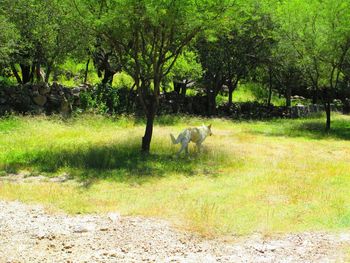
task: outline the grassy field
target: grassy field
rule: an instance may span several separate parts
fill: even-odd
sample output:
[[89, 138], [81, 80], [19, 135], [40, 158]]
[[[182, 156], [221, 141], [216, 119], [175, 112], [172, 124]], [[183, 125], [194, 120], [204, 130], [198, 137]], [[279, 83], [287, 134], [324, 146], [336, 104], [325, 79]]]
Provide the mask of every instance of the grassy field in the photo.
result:
[[[70, 213], [101, 213], [109, 211], [119, 211], [125, 215], [139, 215], [163, 218], [171, 221], [176, 226], [194, 231], [206, 236], [213, 236], [230, 234], [245, 235], [258, 231], [267, 234], [308, 230], [338, 230], [350, 227], [350, 116], [336, 115], [333, 122], [333, 130], [328, 134], [324, 133], [324, 118], [317, 118], [294, 120], [274, 120], [266, 122], [238, 122], [220, 119], [209, 120], [185, 117], [159, 117], [155, 127], [151, 156], [139, 155], [140, 142], [144, 127], [143, 122], [129, 117], [114, 119], [97, 116], [83, 116], [64, 121], [57, 117], [11, 117], [0, 120], [0, 169], [3, 175], [11, 173], [43, 174], [50, 177], [67, 172], [77, 180], [60, 183], [41, 182], [17, 184], [0, 181], [0, 199], [42, 203], [53, 209], [61, 209]], [[177, 133], [186, 127], [209, 122], [213, 124], [213, 135], [206, 140], [204, 153], [198, 156], [192, 147], [190, 156], [177, 159], [174, 155], [178, 148], [170, 144], [169, 132]]]

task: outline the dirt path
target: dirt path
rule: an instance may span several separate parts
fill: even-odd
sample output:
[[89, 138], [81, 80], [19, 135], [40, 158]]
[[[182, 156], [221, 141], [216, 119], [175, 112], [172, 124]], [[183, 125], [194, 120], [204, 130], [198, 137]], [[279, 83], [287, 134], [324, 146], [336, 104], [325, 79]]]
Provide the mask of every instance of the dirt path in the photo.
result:
[[210, 241], [201, 239], [189, 233], [184, 233], [173, 229], [165, 221], [131, 217], [121, 217], [116, 213], [103, 216], [68, 216], [64, 214], [49, 214], [40, 206], [27, 205], [17, 202], [10, 202], [0, 201], [0, 262], [125, 262], [248, 262], [346, 262], [342, 256], [342, 248], [350, 243], [350, 233], [337, 234], [317, 233], [306, 233], [289, 235], [273, 239], [265, 240], [257, 235], [231, 244], [218, 240]]

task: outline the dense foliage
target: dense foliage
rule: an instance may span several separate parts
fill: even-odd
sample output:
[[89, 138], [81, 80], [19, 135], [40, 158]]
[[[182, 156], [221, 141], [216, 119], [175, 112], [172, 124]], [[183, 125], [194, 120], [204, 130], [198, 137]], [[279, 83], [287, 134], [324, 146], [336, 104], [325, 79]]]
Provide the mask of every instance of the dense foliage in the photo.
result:
[[[79, 79], [86, 83], [93, 67], [99, 74], [98, 89], [102, 95], [95, 99], [101, 105], [106, 104], [113, 108], [119, 102], [112, 96], [121, 97], [111, 86], [116, 73], [126, 74], [131, 78], [130, 94], [135, 94], [147, 120], [146, 130], [142, 142], [143, 151], [149, 152], [155, 115], [161, 110], [159, 100], [162, 93], [174, 92], [184, 99], [187, 95], [199, 94], [203, 96], [208, 115], [215, 115], [219, 94], [227, 93], [227, 104], [230, 109], [236, 88], [245, 83], [254, 83], [266, 89], [263, 100], [270, 107], [273, 94], [284, 97], [287, 107], [291, 105], [292, 96], [300, 95], [314, 103], [323, 104], [327, 114], [326, 130], [331, 128], [331, 105], [335, 99], [349, 105], [350, 86], [350, 2], [346, 0], [314, 0], [264, 1], [174, 0], [153, 1], [149, 0], [54, 0], [2, 0], [0, 4], [0, 79], [21, 84], [37, 82], [51, 82], [59, 79], [60, 74], [67, 76], [66, 61], [84, 65]], [[124, 101], [128, 100], [127, 92], [122, 96]]]

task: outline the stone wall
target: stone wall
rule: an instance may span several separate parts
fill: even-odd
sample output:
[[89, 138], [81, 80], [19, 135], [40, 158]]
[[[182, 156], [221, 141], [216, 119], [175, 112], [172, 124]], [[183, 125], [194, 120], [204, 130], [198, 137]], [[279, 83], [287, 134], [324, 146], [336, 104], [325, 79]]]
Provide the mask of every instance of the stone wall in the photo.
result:
[[60, 113], [65, 116], [69, 115], [74, 107], [80, 106], [80, 92], [88, 90], [90, 86], [81, 86], [74, 88], [67, 88], [55, 82], [51, 86], [46, 83], [29, 84], [14, 86], [6, 86], [0, 87], [0, 114], [3, 115], [7, 113], [14, 112], [25, 114], [31, 113], [34, 114], [47, 113], [45, 114]]
[[[309, 105], [302, 105], [301, 104], [294, 106], [290, 107], [290, 112], [289, 114], [291, 118], [294, 118], [307, 117], [316, 113], [324, 112], [326, 110], [325, 109], [324, 105], [313, 104]], [[334, 112], [342, 112], [343, 110], [343, 106], [341, 105], [331, 104], [331, 111]]]
[[[238, 103], [234, 103], [230, 106], [226, 105], [218, 105], [216, 115], [224, 117], [230, 117], [234, 119], [258, 119], [281, 118], [294, 118], [307, 117], [317, 113], [324, 112], [324, 105], [303, 105], [299, 104], [291, 107], [279, 106], [273, 106], [269, 107], [264, 104], [256, 102], [240, 102]], [[205, 116], [207, 114], [208, 104], [208, 100], [205, 95], [201, 95], [189, 97], [184, 97], [172, 91], [171, 93], [163, 94], [160, 99], [160, 112], [170, 114], [181, 113]], [[337, 111], [342, 112], [344, 111], [342, 103], [331, 105], [332, 111]]]
[[[94, 88], [88, 85], [83, 85], [73, 88], [66, 87], [54, 82], [51, 86], [46, 83], [31, 84], [15, 86], [0, 86], [0, 115], [12, 112], [24, 114], [38, 114], [43, 113], [47, 114], [60, 113], [65, 116], [68, 116], [74, 108], [83, 108], [88, 106], [81, 104], [81, 93], [90, 94], [92, 99], [105, 98], [109, 113], [135, 113], [143, 117], [143, 111], [141, 106], [137, 99], [137, 95], [135, 92], [131, 93], [128, 89], [119, 89], [118, 92], [108, 92], [112, 89], [102, 89]], [[278, 107], [274, 106], [270, 107], [257, 102], [244, 102], [240, 103], [235, 103], [229, 107], [225, 105], [218, 106], [216, 112], [218, 116], [236, 119], [257, 119], [280, 118], [293, 118], [306, 117], [324, 111], [324, 105], [298, 105], [291, 107]], [[159, 114], [176, 114], [180, 113], [185, 114], [207, 116], [207, 97], [203, 95], [189, 97], [185, 97], [174, 92], [161, 94], [160, 101]], [[344, 111], [342, 104], [332, 105], [332, 111]], [[113, 103], [107, 103], [110, 99]]]

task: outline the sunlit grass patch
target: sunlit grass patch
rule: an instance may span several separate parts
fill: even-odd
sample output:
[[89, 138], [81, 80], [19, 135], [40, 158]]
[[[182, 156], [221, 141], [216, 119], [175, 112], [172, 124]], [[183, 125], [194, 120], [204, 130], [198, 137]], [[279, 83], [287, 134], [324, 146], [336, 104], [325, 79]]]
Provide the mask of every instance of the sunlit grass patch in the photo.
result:
[[[84, 178], [91, 177], [106, 178], [111, 177], [115, 178], [129, 176], [163, 176], [170, 172], [176, 172], [189, 175], [195, 174], [202, 169], [210, 171], [219, 166], [226, 160], [224, 151], [216, 151], [204, 150], [204, 154], [196, 155], [194, 147], [190, 149], [196, 161], [184, 156], [176, 159], [174, 155], [176, 151], [175, 147], [171, 145], [168, 128], [162, 128], [163, 124], [154, 128], [157, 135], [153, 140], [154, 150], [151, 155], [140, 155], [140, 144], [143, 131], [143, 125], [132, 118], [122, 117], [115, 119], [87, 116], [66, 121], [56, 118], [49, 118], [43, 117], [18, 119], [21, 129], [10, 134], [6, 134], [0, 138], [1, 145], [0, 166], [3, 170], [14, 173], [24, 170], [31, 171], [35, 173], [56, 173], [64, 170]], [[173, 128], [176, 133], [178, 128]], [[240, 164], [239, 160], [235, 163]]]
[[[318, 127], [325, 121], [321, 118], [310, 119], [239, 122], [229, 120], [164, 116], [157, 121], [151, 148], [152, 154], [148, 156], [141, 155], [139, 149], [144, 128], [143, 123], [130, 117], [108, 118], [97, 116], [84, 116], [66, 121], [59, 118], [33, 117], [6, 119], [0, 121], [0, 127], [8, 127], [0, 134], [0, 165], [5, 171], [12, 172], [28, 171], [34, 174], [45, 174], [50, 177], [65, 172], [78, 179], [61, 184], [46, 182], [15, 184], [0, 182], [0, 198], [30, 202], [38, 202], [72, 213], [100, 213], [117, 210], [126, 215], [141, 215], [168, 219], [178, 226], [209, 236], [232, 234], [244, 235], [257, 231], [265, 233], [349, 228], [350, 224], [350, 141], [348, 133], [350, 117], [335, 115], [333, 129], [330, 133], [325, 133]], [[206, 140], [203, 154], [197, 155], [193, 146], [189, 156], [174, 157], [178, 147], [170, 143], [169, 132], [176, 134], [188, 126], [213, 123], [213, 135]]]

